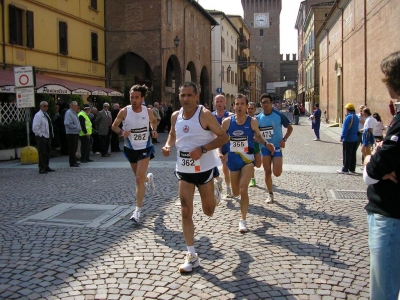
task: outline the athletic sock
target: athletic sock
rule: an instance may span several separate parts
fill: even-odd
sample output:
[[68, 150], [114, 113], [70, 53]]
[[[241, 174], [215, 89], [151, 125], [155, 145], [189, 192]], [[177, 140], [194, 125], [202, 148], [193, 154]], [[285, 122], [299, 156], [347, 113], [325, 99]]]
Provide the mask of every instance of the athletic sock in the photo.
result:
[[195, 251], [194, 246], [187, 246], [188, 252], [189, 252], [193, 255], [191, 256], [195, 256]]

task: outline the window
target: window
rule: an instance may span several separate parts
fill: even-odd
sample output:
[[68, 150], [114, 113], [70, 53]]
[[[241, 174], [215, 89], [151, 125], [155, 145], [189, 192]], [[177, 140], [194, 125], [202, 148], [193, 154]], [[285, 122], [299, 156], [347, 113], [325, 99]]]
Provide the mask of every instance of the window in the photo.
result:
[[27, 47], [30, 48], [34, 48], [34, 21], [33, 12], [29, 11], [26, 12], [27, 20]]
[[232, 60], [234, 57], [234, 53], [233, 46], [231, 46], [231, 56]]
[[221, 75], [223, 81], [224, 79], [224, 66], [222, 66], [221, 69]]
[[95, 10], [97, 10], [97, 0], [91, 0], [90, 3], [90, 7], [94, 9]]
[[225, 50], [225, 41], [223, 37], [221, 37], [221, 50], [224, 54]]
[[227, 71], [227, 82], [230, 83], [230, 72], [232, 71]]
[[59, 24], [59, 53], [64, 55], [68, 55], [68, 37], [67, 32], [68, 26], [67, 28], [67, 23], [65, 22], [60, 21]]
[[167, 2], [167, 23], [171, 24], [172, 22], [172, 1], [170, 0], [168, 1]]
[[92, 61], [98, 61], [98, 37], [97, 33], [93, 33], [92, 31], [91, 36], [91, 57]]
[[[34, 48], [34, 19], [33, 12], [29, 11], [25, 11], [13, 5], [9, 5], [9, 27], [10, 43], [16, 45], [24, 46], [25, 45], [30, 48]], [[25, 14], [26, 19], [23, 18]]]
[[260, 29], [260, 36], [264, 36], [264, 30], [262, 29]]

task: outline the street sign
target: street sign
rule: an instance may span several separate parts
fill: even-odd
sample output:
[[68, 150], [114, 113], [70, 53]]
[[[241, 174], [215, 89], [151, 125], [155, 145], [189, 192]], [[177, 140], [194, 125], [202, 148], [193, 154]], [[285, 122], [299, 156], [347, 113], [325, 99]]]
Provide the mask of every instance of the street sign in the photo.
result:
[[222, 93], [222, 88], [218, 87], [216, 90], [217, 93]]
[[29, 87], [27, 88], [20, 88], [16, 89], [17, 107], [20, 108], [24, 108], [35, 107], [34, 89], [33, 87]]
[[23, 67], [14, 67], [15, 88], [35, 87], [35, 68], [32, 66], [25, 66]]

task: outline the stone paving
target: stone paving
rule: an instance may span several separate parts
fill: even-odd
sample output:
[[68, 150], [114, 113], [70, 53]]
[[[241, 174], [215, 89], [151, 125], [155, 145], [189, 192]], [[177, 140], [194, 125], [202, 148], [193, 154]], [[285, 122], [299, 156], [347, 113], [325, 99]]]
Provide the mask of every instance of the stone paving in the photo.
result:
[[177, 181], [173, 174], [173, 157], [163, 158], [160, 150], [166, 139], [166, 134], [161, 134], [155, 157], [148, 170], [155, 173], [156, 194], [145, 196], [142, 226], [134, 226], [129, 220], [131, 209], [121, 221], [105, 229], [65, 226], [17, 224], [18, 221], [61, 203], [127, 205], [134, 207], [134, 177], [126, 160], [118, 152], [107, 158], [92, 155], [95, 162], [84, 165], [80, 168], [69, 168], [67, 156], [53, 157], [50, 164], [57, 172], [39, 176], [36, 165], [22, 166], [16, 161], [0, 163], [0, 180], [2, 187], [0, 198], [0, 299], [369, 299], [369, 253], [367, 241], [368, 232], [364, 207], [367, 200], [336, 200], [330, 190], [347, 190], [366, 191], [361, 176], [338, 175], [334, 172], [341, 164], [340, 128], [328, 128], [322, 123], [321, 142], [315, 142], [309, 121], [301, 117], [301, 125], [295, 126], [284, 153], [284, 173], [278, 178], [273, 178], [276, 202], [265, 205], [266, 192], [261, 168], [255, 171], [258, 187], [249, 188], [250, 200], [248, 219], [249, 233], [238, 233], [240, 207], [238, 199], [223, 200], [212, 217], [204, 216], [197, 195], [194, 206], [195, 246], [203, 265], [189, 274], [179, 274], [178, 267], [183, 261], [186, 251], [180, 224], [180, 206], [177, 194]]

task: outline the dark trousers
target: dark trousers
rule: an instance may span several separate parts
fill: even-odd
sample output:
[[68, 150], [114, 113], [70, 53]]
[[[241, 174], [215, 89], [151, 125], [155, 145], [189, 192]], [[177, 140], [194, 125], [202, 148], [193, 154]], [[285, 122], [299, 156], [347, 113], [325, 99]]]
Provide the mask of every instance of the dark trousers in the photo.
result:
[[[358, 135], [357, 147], [356, 149], [357, 151], [359, 147], [362, 142], [362, 134], [359, 130]], [[364, 162], [364, 157], [362, 154], [362, 165]]]
[[81, 146], [81, 161], [86, 161], [89, 159], [90, 151], [90, 137], [87, 137], [86, 135], [84, 136], [80, 136]]
[[342, 143], [343, 147], [343, 164], [342, 171], [345, 172], [352, 171], [350, 172], [355, 172], [356, 164], [356, 163], [357, 142], [358, 141], [353, 142], [344, 142]]
[[320, 139], [320, 123], [318, 122], [319, 123], [315, 122], [317, 123], [313, 123], [313, 127], [314, 131], [315, 134], [317, 139]]
[[110, 142], [110, 130], [109, 133], [106, 135], [99, 135], [100, 143], [100, 151], [102, 155], [104, 155], [108, 153], [108, 150]]
[[92, 151], [93, 153], [100, 152], [101, 148], [100, 150], [100, 141], [98, 133], [93, 133], [91, 137], [92, 139]]
[[114, 151], [120, 151], [121, 149], [119, 147], [119, 134], [116, 133], [112, 131], [111, 136], [111, 149], [112, 153]]
[[79, 135], [77, 134], [67, 134], [68, 142], [68, 146], [69, 162], [70, 166], [75, 165], [77, 162], [76, 157], [76, 153], [78, 146]]
[[39, 171], [44, 171], [49, 168], [49, 161], [51, 150], [51, 140], [52, 139], [43, 137], [36, 136], [36, 140], [38, 149], [39, 162], [38, 167], [39, 167]]

